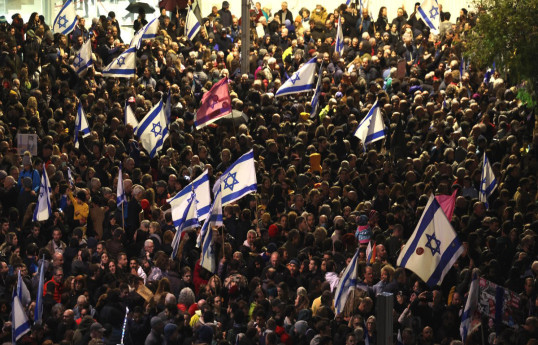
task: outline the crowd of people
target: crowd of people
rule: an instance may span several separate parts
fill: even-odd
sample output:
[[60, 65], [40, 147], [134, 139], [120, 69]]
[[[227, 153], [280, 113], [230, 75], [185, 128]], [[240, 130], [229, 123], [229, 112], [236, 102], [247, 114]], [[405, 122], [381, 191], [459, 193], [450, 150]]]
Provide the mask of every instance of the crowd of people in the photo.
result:
[[[402, 7], [392, 15], [382, 6], [376, 19], [367, 10], [343, 4], [330, 14], [322, 5], [293, 14], [285, 1], [275, 14], [257, 2], [251, 12], [251, 42], [248, 71], [240, 71], [240, 21], [225, 2], [201, 20], [201, 32], [191, 41], [185, 38], [185, 13], [161, 11], [158, 37], [145, 41], [137, 53], [137, 79], [103, 78], [101, 70], [127, 48], [114, 13], [86, 22], [82, 17], [69, 35], [55, 34], [36, 12], [27, 21], [15, 14], [11, 23], [0, 23], [0, 282], [0, 343], [12, 342], [11, 299], [19, 271], [32, 299], [23, 307], [33, 322], [36, 296], [43, 298], [43, 315], [17, 343], [22, 344], [118, 344], [123, 337], [125, 344], [290, 345], [372, 345], [377, 343], [376, 310], [378, 292], [391, 292], [394, 299], [394, 340], [406, 344], [461, 344], [460, 323], [473, 269], [478, 268], [483, 278], [513, 291], [521, 297], [514, 328], [483, 316], [465, 342], [469, 344], [535, 344], [538, 339], [537, 250], [537, 144], [533, 112], [520, 97], [521, 92], [498, 72], [462, 61], [466, 39], [472, 36], [479, 14], [462, 9], [457, 17], [441, 10], [440, 33], [433, 34], [417, 14], [417, 4], [410, 14]], [[207, 168], [212, 184], [237, 158], [253, 148], [256, 161], [258, 191], [224, 207], [224, 226], [214, 230], [218, 272], [210, 272], [200, 266], [200, 249], [196, 246], [197, 230], [185, 231], [176, 258], [171, 258], [174, 229], [168, 200]], [[439, 286], [431, 289], [413, 273], [395, 265], [401, 249], [414, 230], [431, 193], [449, 195], [458, 190], [451, 224], [466, 249]], [[131, 107], [139, 120], [171, 90], [172, 106], [169, 136], [157, 158], [150, 159], [124, 121], [124, 105]], [[234, 116], [199, 130], [193, 124], [203, 94], [222, 78], [228, 78]], [[319, 108], [311, 115], [311, 92], [274, 98], [275, 90], [305, 62], [316, 56], [322, 79]], [[354, 132], [377, 99], [389, 132], [387, 137], [364, 150]], [[333, 299], [339, 276], [359, 247], [359, 287], [351, 294], [344, 311], [335, 315]], [[50, 219], [42, 222], [31, 221], [44, 169], [48, 175], [52, 190]], [[486, 204], [478, 200], [483, 153], [491, 162], [498, 186]], [[74, 52], [91, 39], [94, 65], [82, 78], [72, 68]], [[73, 140], [77, 104], [82, 103], [92, 132], [75, 147]], [[37, 155], [22, 151], [17, 134], [37, 134]], [[127, 202], [118, 209], [116, 194], [120, 163]], [[334, 48], [338, 18], [342, 23], [345, 46], [342, 56]], [[38, 292], [38, 269], [43, 261], [45, 272], [44, 290]], [[366, 247], [375, 242], [374, 260], [366, 262]], [[148, 23], [142, 11], [133, 23], [136, 29]], [[68, 181], [68, 169], [72, 172], [74, 184]], [[122, 324], [128, 307], [127, 327]]]

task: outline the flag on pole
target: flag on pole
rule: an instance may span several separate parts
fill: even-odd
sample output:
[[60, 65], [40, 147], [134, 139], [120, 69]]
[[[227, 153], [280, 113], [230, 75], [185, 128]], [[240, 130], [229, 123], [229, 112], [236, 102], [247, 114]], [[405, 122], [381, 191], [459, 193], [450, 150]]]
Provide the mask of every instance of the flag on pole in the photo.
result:
[[193, 11], [189, 8], [187, 14], [185, 26], [186, 30], [186, 35], [191, 42], [193, 39], [200, 30], [200, 24], [196, 16]]
[[424, 0], [418, 9], [418, 13], [424, 22], [430, 29], [431, 33], [438, 34], [439, 32], [440, 21], [440, 17], [439, 6], [437, 0]]
[[370, 241], [369, 240], [368, 245], [366, 251], [366, 263], [369, 265], [373, 264], [377, 255], [376, 250], [376, 242]]
[[21, 304], [25, 307], [29, 305], [31, 301], [31, 298], [30, 293], [25, 283], [23, 282], [21, 274], [19, 269], [18, 273], [18, 277], [16, 291], [14, 291], [14, 295], [15, 293], [19, 298], [21, 302]]
[[219, 226], [223, 224], [221, 191], [220, 190], [215, 194], [215, 199], [211, 207], [209, 218], [204, 223], [200, 232], [202, 250], [200, 260], [200, 265], [212, 273], [216, 273], [217, 267], [214, 249], [213, 227]]
[[43, 221], [48, 220], [52, 213], [51, 204], [51, 188], [49, 180], [47, 174], [46, 169], [43, 169], [40, 184], [40, 190], [37, 202], [34, 210], [33, 217], [33, 221]]
[[489, 208], [488, 200], [487, 200], [489, 196], [493, 193], [497, 186], [497, 181], [489, 161], [485, 153], [484, 152], [483, 157], [482, 171], [479, 194], [479, 201], [484, 202], [486, 207]]
[[431, 193], [428, 202], [415, 230], [401, 251], [397, 261], [398, 266], [406, 268], [412, 271], [431, 287], [441, 283], [444, 277], [448, 271], [463, 252], [463, 247], [450, 223], [438, 202]]
[[12, 303], [12, 343], [14, 344], [27, 333], [30, 331], [30, 323], [24, 309], [19, 296], [17, 294], [13, 294]]
[[68, 34], [74, 29], [78, 19], [75, 7], [75, 0], [67, 0], [64, 4], [55, 18], [52, 27], [52, 31], [56, 33], [60, 33], [64, 35]]
[[311, 111], [310, 118], [314, 118], [317, 112], [317, 111], [319, 104], [319, 97], [321, 93], [322, 70], [322, 66], [321, 65], [320, 68], [318, 75], [318, 79], [313, 97], [312, 96], [311, 105], [312, 109]]
[[440, 205], [448, 220], [451, 221], [455, 209], [455, 205], [457, 193], [457, 189], [451, 194], [453, 195], [441, 195], [435, 196], [436, 199]]
[[38, 291], [37, 289], [36, 298], [36, 302], [34, 312], [34, 322], [38, 322], [38, 321], [42, 320], [43, 306], [43, 300], [44, 280], [45, 268], [44, 266], [45, 262], [45, 258], [44, 255], [40, 263], [38, 272], [39, 276]]
[[117, 206], [118, 208], [122, 207], [122, 205], [126, 200], [123, 183], [122, 168], [122, 166], [120, 162], [117, 183], [117, 190], [116, 194], [117, 202]]
[[174, 237], [172, 241], [172, 250], [171, 258], [174, 259], [177, 255], [181, 238], [181, 235], [183, 231], [199, 226], [197, 214], [197, 210], [196, 203], [197, 205], [196, 197], [194, 193], [192, 193], [190, 198], [187, 199], [178, 205], [174, 205], [171, 210], [173, 223], [176, 230]]
[[73, 187], [75, 185], [75, 181], [73, 177], [72, 172], [70, 167], [68, 167], [68, 181], [70, 186]]
[[73, 65], [72, 65], [77, 74], [82, 77], [86, 72], [89, 67], [93, 65], [92, 54], [91, 44], [91, 40], [88, 39], [74, 55]]
[[134, 48], [139, 49], [141, 45], [144, 40], [149, 39], [155, 38], [158, 32], [159, 26], [159, 22], [158, 18], [155, 18], [150, 21], [136, 33], [132, 39], [130, 44], [130, 48]]
[[350, 291], [356, 289], [357, 279], [357, 265], [359, 252], [358, 248], [354, 256], [344, 271], [339, 281], [336, 289], [334, 301], [335, 313], [336, 315], [340, 314], [343, 310], [348, 296]]
[[180, 204], [184, 201], [188, 199], [194, 191], [197, 202], [198, 218], [201, 222], [207, 218], [210, 211], [211, 202], [210, 189], [210, 185], [208, 172], [207, 168], [202, 174], [195, 179], [188, 185], [170, 199], [167, 199], [167, 202], [172, 205], [175, 204]]
[[136, 76], [136, 47], [130, 47], [122, 53], [107, 66], [103, 69], [102, 74], [107, 77], [130, 78]]
[[165, 115], [162, 98], [148, 113], [140, 122], [136, 133], [139, 137], [141, 143], [144, 148], [149, 154], [150, 158], [154, 158], [162, 148], [164, 143], [168, 136], [168, 122]]
[[387, 129], [384, 123], [379, 105], [377, 99], [376, 101], [364, 119], [360, 123], [354, 135], [360, 139], [363, 145], [364, 151], [366, 151], [367, 146], [372, 143], [382, 139], [387, 135]]
[[125, 124], [130, 124], [133, 128], [133, 132], [136, 133], [137, 127], [139, 123], [138, 122], [134, 113], [134, 112], [129, 104], [129, 102], [126, 102], [125, 110], [124, 112], [125, 120]]
[[239, 199], [245, 195], [257, 191], [257, 183], [255, 167], [253, 150], [251, 150], [242, 156], [227, 169], [215, 183], [213, 190], [215, 195], [220, 188], [222, 195], [222, 204], [225, 205]]
[[317, 65], [317, 57], [314, 57], [299, 68], [289, 79], [285, 81], [277, 91], [275, 97], [298, 93], [307, 92], [313, 90], [315, 86], [315, 73]]
[[459, 69], [460, 75], [460, 80], [467, 68], [467, 65], [465, 60], [463, 56], [462, 56]]
[[472, 318], [476, 310], [478, 305], [479, 293], [479, 278], [478, 269], [474, 268], [472, 274], [472, 278], [467, 299], [464, 310], [462, 316], [460, 327], [460, 332], [463, 342], [465, 343], [468, 334], [471, 328], [471, 324]]
[[342, 57], [344, 50], [344, 39], [341, 21], [340, 17], [338, 18], [338, 22], [337, 33], [335, 43], [335, 52], [338, 52], [340, 57]]
[[79, 148], [80, 144], [79, 133], [82, 132], [82, 138], [84, 138], [90, 135], [90, 129], [81, 103], [80, 102], [77, 109], [77, 113], [75, 121], [74, 136], [74, 144], [75, 148]]
[[202, 96], [201, 105], [196, 114], [196, 119], [195, 123], [197, 129], [204, 127], [229, 114], [232, 112], [231, 104], [231, 100], [228, 88], [228, 79], [225, 77], [213, 85], [209, 92], [207, 92]]

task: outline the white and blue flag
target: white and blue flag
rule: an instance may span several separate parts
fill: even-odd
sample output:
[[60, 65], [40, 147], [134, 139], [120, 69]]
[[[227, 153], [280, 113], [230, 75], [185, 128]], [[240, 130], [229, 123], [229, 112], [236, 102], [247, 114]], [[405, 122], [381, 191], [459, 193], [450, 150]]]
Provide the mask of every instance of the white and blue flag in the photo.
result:
[[489, 196], [493, 193], [497, 186], [497, 181], [489, 161], [485, 153], [483, 155], [483, 160], [481, 178], [479, 194], [479, 201], [484, 202], [486, 207], [489, 208], [488, 200], [487, 200]]
[[123, 181], [122, 166], [120, 162], [117, 183], [117, 190], [116, 194], [117, 202], [117, 207], [120, 208], [126, 201], [126, 197], [125, 197]]
[[45, 260], [44, 255], [42, 259], [40, 262], [38, 271], [39, 277], [38, 289], [36, 295], [36, 302], [34, 312], [34, 322], [38, 322], [38, 321], [42, 320], [43, 308], [43, 296], [44, 284], [45, 264]]
[[464, 344], [471, 328], [471, 324], [473, 316], [474, 315], [478, 305], [479, 293], [479, 270], [475, 268], [472, 273], [472, 279], [469, 290], [466, 303], [463, 312], [460, 327], [460, 333]]
[[164, 110], [164, 105], [161, 99], [148, 113], [140, 122], [135, 134], [139, 136], [140, 141], [143, 147], [149, 154], [150, 158], [156, 157], [159, 151], [162, 149], [164, 142], [168, 136], [168, 122]]
[[197, 204], [196, 197], [193, 192], [191, 196], [178, 205], [173, 205], [171, 209], [173, 223], [176, 230], [173, 240], [171, 245], [173, 250], [171, 256], [173, 260], [177, 255], [178, 250], [181, 238], [181, 235], [183, 231], [199, 226], [198, 218], [197, 213]]
[[340, 57], [342, 57], [344, 50], [344, 39], [341, 21], [341, 19], [339, 16], [338, 20], [338, 24], [336, 37], [335, 44], [335, 52], [338, 52]]
[[275, 95], [276, 97], [281, 96], [298, 93], [310, 91], [314, 89], [315, 85], [315, 73], [317, 65], [317, 58], [315, 57], [310, 60], [304, 64], [287, 80], [281, 86], [277, 91]]
[[320, 69], [318, 75], [318, 79], [313, 97], [312, 96], [311, 105], [312, 109], [311, 111], [310, 118], [314, 118], [318, 108], [319, 104], [319, 97], [321, 93], [322, 70], [322, 66], [320, 66]]
[[133, 48], [139, 49], [141, 45], [144, 40], [151, 39], [155, 38], [158, 32], [159, 26], [159, 22], [158, 18], [155, 18], [150, 21], [135, 34], [130, 44], [130, 48], [135, 47]]
[[442, 283], [444, 277], [455, 262], [463, 252], [463, 247], [450, 223], [440, 205], [432, 193], [421, 217], [413, 233], [401, 251], [397, 261], [398, 266], [406, 268], [412, 271], [431, 287]]
[[20, 298], [15, 292], [12, 299], [12, 344], [16, 344], [17, 341], [30, 331], [31, 326]]
[[487, 69], [485, 73], [484, 80], [482, 81], [486, 84], [489, 84], [490, 80], [494, 73], [496, 68], [495, 63], [496, 62], [493, 62], [492, 67]]
[[86, 73], [88, 68], [93, 65], [92, 54], [91, 44], [91, 40], [88, 39], [74, 55], [73, 65], [72, 66], [75, 71], [78, 75], [82, 77]]
[[430, 32], [437, 34], [439, 33], [440, 19], [440, 15], [439, 6], [437, 0], [424, 0], [418, 9], [418, 13], [421, 18], [426, 25], [430, 28]]
[[378, 101], [376, 101], [368, 113], [365, 117], [360, 123], [354, 135], [356, 137], [360, 139], [363, 145], [364, 150], [366, 151], [367, 146], [372, 143], [382, 139], [387, 135], [387, 129], [384, 123]]
[[198, 217], [199, 221], [203, 221], [208, 217], [210, 210], [211, 203], [210, 190], [210, 185], [208, 172], [207, 168], [202, 174], [192, 181], [192, 182], [171, 198], [166, 201], [171, 205], [180, 204], [191, 196], [191, 192], [195, 194], [197, 202], [197, 207]]
[[210, 210], [210, 216], [204, 223], [200, 231], [201, 245], [202, 250], [201, 251], [200, 265], [209, 271], [215, 274], [217, 267], [214, 249], [213, 227], [217, 227], [223, 225], [222, 201], [220, 189], [216, 194]]
[[213, 190], [214, 194], [216, 194], [220, 188], [222, 195], [222, 205], [225, 205], [239, 199], [244, 196], [257, 190], [257, 183], [255, 167], [253, 150], [250, 151], [241, 156], [240, 158], [229, 167], [215, 183]]
[[55, 18], [53, 24], [52, 31], [55, 33], [60, 33], [67, 36], [70, 32], [74, 29], [78, 19], [75, 7], [75, 0], [67, 0], [64, 4]]
[[107, 66], [103, 69], [102, 74], [107, 77], [130, 78], [136, 76], [136, 47], [130, 47], [122, 53]]
[[188, 39], [192, 41], [196, 35], [200, 30], [200, 24], [196, 16], [193, 11], [189, 8], [186, 19], [185, 28]]
[[357, 249], [355, 254], [350, 262], [347, 266], [342, 275], [336, 289], [335, 294], [334, 302], [335, 312], [336, 315], [340, 314], [343, 310], [347, 300], [350, 291], [356, 289], [357, 281], [357, 265], [358, 261], [359, 249]]
[[18, 273], [18, 277], [16, 289], [14, 292], [19, 298], [23, 306], [25, 307], [29, 305], [31, 301], [31, 298], [30, 293], [26, 285], [22, 280], [21, 274], [19, 269]]
[[80, 142], [79, 133], [82, 132], [82, 138], [84, 138], [90, 135], [90, 129], [81, 103], [80, 102], [77, 109], [77, 113], [75, 121], [74, 136], [74, 144], [75, 148], [79, 148], [80, 144]]
[[132, 126], [133, 128], [133, 132], [136, 133], [138, 125], [139, 124], [137, 120], [134, 112], [128, 102], [126, 102], [126, 104], [124, 112], [125, 120], [124, 120], [126, 125], [128, 124]]
[[43, 221], [48, 220], [52, 213], [51, 204], [51, 188], [49, 180], [47, 174], [46, 169], [44, 169], [41, 177], [40, 190], [36, 206], [35, 207], [33, 215], [33, 221]]
[[70, 167], [68, 167], [68, 182], [71, 187], [73, 187], [75, 185], [75, 181]]

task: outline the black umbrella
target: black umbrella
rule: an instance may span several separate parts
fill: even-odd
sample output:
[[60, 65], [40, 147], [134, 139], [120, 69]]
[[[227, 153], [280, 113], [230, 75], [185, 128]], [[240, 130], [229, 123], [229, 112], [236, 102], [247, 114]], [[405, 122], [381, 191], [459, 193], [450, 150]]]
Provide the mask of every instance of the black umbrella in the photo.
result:
[[155, 12], [155, 8], [146, 3], [142, 2], [136, 2], [134, 3], [130, 3], [126, 10], [130, 12], [131, 13], [139, 13], [141, 9], [142, 10], [146, 13], [151, 13]]

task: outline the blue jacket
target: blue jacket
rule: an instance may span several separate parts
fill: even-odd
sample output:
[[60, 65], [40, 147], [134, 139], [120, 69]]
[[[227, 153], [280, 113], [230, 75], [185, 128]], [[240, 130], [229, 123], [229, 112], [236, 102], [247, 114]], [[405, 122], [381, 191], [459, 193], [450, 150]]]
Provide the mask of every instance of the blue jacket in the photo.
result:
[[39, 191], [40, 185], [40, 181], [41, 177], [39, 172], [37, 170], [33, 169], [28, 171], [25, 170], [21, 171], [19, 175], [18, 184], [21, 189], [21, 193], [25, 190], [22, 186], [22, 179], [26, 177], [28, 177], [32, 179], [32, 188], [37, 194]]

